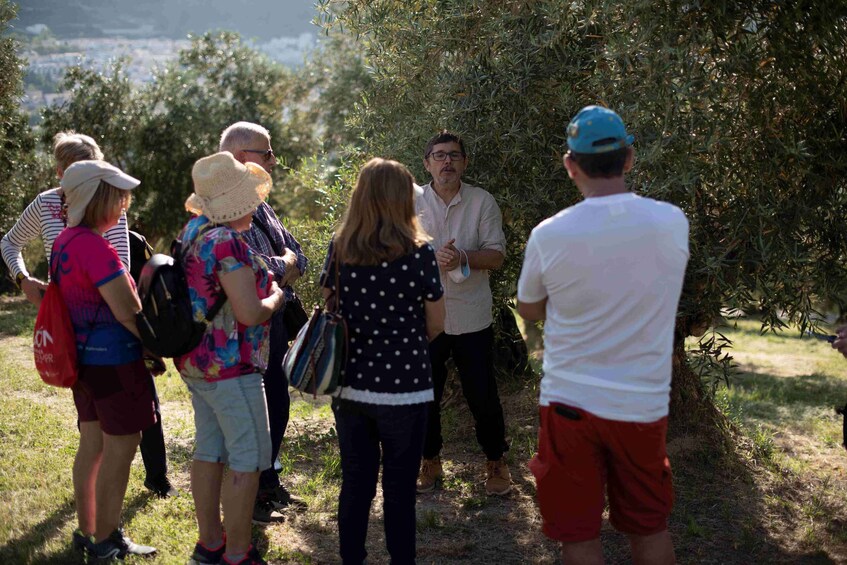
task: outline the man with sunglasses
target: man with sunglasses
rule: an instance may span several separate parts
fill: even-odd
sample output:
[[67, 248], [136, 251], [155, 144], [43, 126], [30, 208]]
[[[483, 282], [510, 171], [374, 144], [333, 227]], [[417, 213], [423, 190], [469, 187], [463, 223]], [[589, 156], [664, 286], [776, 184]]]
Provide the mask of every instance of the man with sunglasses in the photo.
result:
[[469, 163], [462, 138], [445, 130], [430, 139], [424, 153], [424, 166], [432, 178], [416, 199], [416, 211], [425, 230], [433, 239], [446, 299], [445, 331], [429, 344], [435, 398], [430, 407], [422, 461], [417, 487], [419, 494], [433, 490], [443, 474], [440, 452], [443, 445], [440, 417], [440, 404], [447, 377], [446, 361], [452, 357], [458, 371], [462, 389], [475, 422], [476, 437], [486, 457], [485, 490], [488, 495], [504, 495], [511, 490], [511, 478], [504, 454], [507, 450], [504, 417], [493, 369], [494, 340], [491, 291], [488, 272], [502, 267], [505, 255], [505, 240], [500, 209], [491, 194], [480, 188], [462, 182], [462, 175]]
[[544, 534], [562, 544], [562, 563], [588, 564], [603, 563], [600, 534], [606, 494], [611, 525], [629, 537], [633, 563], [673, 564], [676, 556], [666, 523], [673, 504], [671, 472], [665, 448], [675, 319], [688, 257], [688, 223], [683, 211], [672, 205], [629, 193], [624, 176], [634, 164], [633, 139], [616, 113], [597, 105], [582, 109], [568, 124], [564, 168], [585, 199], [539, 224], [530, 234], [518, 286], [518, 312], [527, 321], [545, 320], [538, 451], [529, 466], [535, 476]]
[[[289, 418], [290, 402], [287, 379], [282, 367], [282, 360], [288, 348], [288, 341], [294, 337], [287, 335], [283, 321], [284, 306], [271, 317], [270, 344], [270, 353], [267, 370], [263, 378], [267, 403], [272, 449], [272, 457], [267, 468], [261, 473], [259, 489], [253, 515], [253, 523], [266, 526], [273, 520], [282, 518], [276, 511], [294, 504], [301, 505], [280, 482], [273, 465], [277, 459]], [[266, 202], [262, 202], [254, 214], [250, 229], [243, 234], [249, 246], [264, 258], [279, 285], [284, 288], [286, 303], [293, 301], [294, 293], [291, 286], [306, 270], [308, 262], [297, 241], [282, 224], [271, 206]], [[220, 142], [219, 151], [228, 151], [241, 163], [252, 162], [261, 166], [270, 174], [276, 163], [268, 130], [260, 125], [248, 122], [237, 122], [224, 130]]]

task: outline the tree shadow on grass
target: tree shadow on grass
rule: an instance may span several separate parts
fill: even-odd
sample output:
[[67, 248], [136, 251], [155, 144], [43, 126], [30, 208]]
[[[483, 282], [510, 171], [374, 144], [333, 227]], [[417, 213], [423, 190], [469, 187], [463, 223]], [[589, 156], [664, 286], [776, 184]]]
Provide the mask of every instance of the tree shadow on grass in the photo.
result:
[[[755, 563], [843, 563], [847, 554], [847, 527], [835, 517], [843, 514], [843, 505], [837, 497], [825, 496], [818, 476], [798, 474], [781, 466], [772, 454], [744, 435], [720, 415], [717, 427], [700, 434], [679, 434], [669, 439], [668, 452], [672, 467], [676, 500], [669, 526], [680, 563], [728, 564]], [[740, 415], [749, 416], [758, 411], [770, 422], [784, 425], [786, 415], [797, 414], [797, 408], [827, 408], [847, 398], [847, 381], [821, 374], [781, 377], [765, 373], [745, 372], [733, 380], [734, 395], [730, 397], [730, 413], [740, 408]], [[628, 544], [625, 538], [610, 531], [604, 531], [604, 536], [615, 549], [607, 558], [607, 563], [627, 563]]]
[[[71, 531], [76, 528], [76, 520], [75, 501], [70, 498], [63, 501], [54, 511], [39, 522], [31, 526], [24, 535], [9, 540], [9, 542], [0, 547], [0, 563], [6, 564], [19, 563], [28, 563], [34, 565], [78, 564], [82, 562], [81, 555], [72, 550], [70, 535], [63, 532], [66, 530]], [[144, 493], [124, 501], [122, 516], [123, 522], [129, 522], [149, 501], [151, 495]], [[41, 552], [50, 538], [66, 538], [60, 541], [61, 549], [56, 552], [45, 554]]]
[[[794, 524], [803, 523], [799, 498], [802, 477], [781, 477], [776, 481], [771, 475], [777, 470], [759, 466], [744, 454], [752, 447], [741, 441], [734, 451], [717, 456], [711, 446], [682, 448], [672, 457], [676, 501], [669, 525], [680, 563], [710, 563], [733, 564], [764, 563], [835, 563], [840, 561], [830, 556], [821, 548], [797, 549], [791, 533]], [[767, 499], [786, 501], [777, 510]]]
[[751, 372], [742, 372], [731, 381], [733, 387], [754, 395], [757, 401], [781, 405], [793, 405], [827, 407], [841, 405], [847, 400], [847, 380], [837, 377], [818, 373], [789, 377], [778, 377], [767, 373]]

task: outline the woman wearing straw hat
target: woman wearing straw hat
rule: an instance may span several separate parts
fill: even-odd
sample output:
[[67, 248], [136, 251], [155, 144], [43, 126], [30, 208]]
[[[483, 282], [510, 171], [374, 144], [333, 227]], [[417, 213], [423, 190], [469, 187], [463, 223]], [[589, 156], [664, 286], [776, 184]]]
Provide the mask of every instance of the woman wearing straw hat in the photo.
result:
[[343, 386], [332, 404], [341, 452], [342, 482], [338, 513], [340, 552], [343, 563], [363, 563], [367, 555], [365, 545], [370, 507], [375, 494], [380, 465], [382, 474], [385, 540], [393, 564], [415, 563], [415, 512], [416, 480], [422, 454], [428, 405], [434, 397], [432, 376], [427, 343], [443, 331], [445, 313], [443, 291], [434, 252], [415, 215], [413, 179], [406, 167], [396, 161], [373, 159], [362, 168], [343, 221], [334, 236], [320, 281], [325, 299], [337, 292], [349, 333], [349, 353], [343, 370]]
[[[259, 255], [252, 252], [240, 233], [250, 228], [253, 212], [266, 197], [272, 185], [269, 174], [254, 163], [241, 164], [227, 151], [197, 160], [192, 171], [195, 192], [186, 200], [186, 209], [198, 215], [189, 221], [181, 233], [183, 265], [191, 294], [196, 320], [204, 319], [208, 310], [223, 299], [225, 305], [207, 326], [206, 335], [195, 350], [174, 361], [191, 394], [195, 415], [196, 438], [191, 483], [199, 529], [199, 538], [191, 559], [191, 563], [265, 564], [251, 543], [251, 523], [260, 472], [270, 465], [271, 442], [262, 377], [268, 358], [268, 320], [284, 303], [282, 289], [271, 279], [266, 265]], [[224, 536], [220, 515], [221, 502], [226, 520], [226, 532]], [[224, 466], [230, 467], [224, 479]]]
[[67, 228], [56, 237], [51, 256], [51, 271], [68, 308], [76, 334], [80, 368], [77, 381], [72, 388], [79, 419], [80, 441], [73, 468], [74, 493], [80, 528], [74, 535], [74, 545], [86, 550], [99, 560], [123, 559], [127, 554], [152, 554], [155, 548], [135, 544], [123, 535], [120, 525], [121, 510], [133, 459], [143, 430], [155, 423], [152, 377], [142, 358], [142, 348], [134, 317], [140, 306], [134, 283], [125, 269], [115, 248], [103, 237], [122, 218], [131, 201], [131, 191], [141, 183], [105, 161], [83, 160], [72, 164], [65, 171], [61, 183], [67, 207]]

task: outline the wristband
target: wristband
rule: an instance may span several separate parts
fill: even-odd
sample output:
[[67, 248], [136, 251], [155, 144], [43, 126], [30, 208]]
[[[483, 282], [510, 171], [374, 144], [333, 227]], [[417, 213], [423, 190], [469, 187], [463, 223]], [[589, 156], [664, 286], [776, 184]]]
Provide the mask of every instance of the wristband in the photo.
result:
[[22, 272], [19, 272], [15, 277], [14, 281], [19, 290], [20, 288], [21, 290], [21, 285], [23, 281], [23, 280], [27, 278]]

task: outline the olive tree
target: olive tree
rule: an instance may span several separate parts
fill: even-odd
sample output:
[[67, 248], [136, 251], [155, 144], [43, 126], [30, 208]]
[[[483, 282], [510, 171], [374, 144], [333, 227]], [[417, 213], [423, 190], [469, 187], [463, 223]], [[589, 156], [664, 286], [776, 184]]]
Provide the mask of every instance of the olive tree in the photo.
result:
[[[142, 87], [131, 83], [119, 62], [103, 73], [74, 66], [67, 71], [62, 88], [71, 92], [68, 102], [45, 110], [41, 136], [46, 144], [58, 130], [73, 129], [91, 135], [100, 143], [107, 159], [142, 180], [130, 212], [133, 225], [155, 240], [167, 243], [187, 219], [183, 203], [192, 190], [191, 169], [196, 159], [217, 151], [220, 135], [226, 126], [241, 120], [260, 123], [270, 131], [275, 152], [283, 163], [293, 166], [318, 149], [310, 125], [288, 110], [299, 105], [297, 85], [293, 71], [274, 62], [245, 43], [233, 32], [220, 32], [194, 37], [189, 47], [181, 51], [177, 59], [156, 72], [151, 83]], [[286, 173], [276, 173], [279, 181]]]
[[190, 46], [180, 52], [177, 59], [155, 72], [151, 83], [143, 87], [130, 83], [120, 61], [104, 72], [73, 67], [67, 72], [61, 89], [72, 92], [68, 102], [45, 110], [41, 136], [46, 145], [57, 131], [71, 128], [91, 135], [102, 145], [106, 158], [142, 180], [130, 212], [134, 226], [164, 245], [174, 236], [186, 218], [183, 202], [191, 190], [191, 167], [196, 160], [217, 150], [220, 134], [226, 126], [241, 120], [259, 123], [270, 131], [273, 147], [281, 165], [273, 172], [276, 188], [270, 198], [280, 216], [293, 220], [312, 219], [317, 227], [327, 219], [323, 200], [338, 168], [340, 147], [355, 144], [357, 138], [345, 124], [369, 79], [357, 43], [345, 34], [334, 34], [307, 56], [303, 66], [293, 69], [274, 62], [242, 40], [238, 34], [224, 31], [193, 37]]
[[14, 37], [7, 34], [9, 22], [16, 17], [17, 7], [7, 0], [0, 0], [0, 74], [3, 78], [0, 82], [0, 233], [9, 229], [16, 219], [24, 204], [33, 193], [32, 186], [37, 177], [37, 169], [33, 157], [35, 146], [34, 141], [27, 124], [27, 118], [20, 108], [20, 98], [22, 94], [22, 69], [26, 63], [17, 56], [18, 44]]
[[284, 118], [292, 85], [292, 72], [245, 44], [236, 33], [222, 32], [193, 38], [191, 46], [179, 54], [178, 60], [156, 74], [154, 82], [143, 94], [147, 116], [144, 126], [137, 134], [137, 165], [144, 173], [149, 192], [145, 194], [136, 212], [140, 221], [149, 232], [170, 237], [185, 221], [184, 200], [192, 192], [191, 169], [194, 162], [201, 157], [217, 151], [220, 135], [224, 128], [237, 121], [248, 121], [261, 124], [269, 130], [275, 152], [286, 163], [294, 164], [315, 150], [307, 129], [304, 135]]
[[322, 23], [329, 29], [341, 27], [359, 37], [373, 79], [350, 123], [362, 139], [365, 152], [405, 161], [424, 180], [421, 151], [426, 140], [442, 127], [462, 133], [470, 151], [469, 180], [492, 192], [503, 210], [509, 252], [505, 266], [492, 280], [500, 304], [512, 300], [528, 233], [540, 220], [580, 200], [561, 165], [566, 123], [583, 105], [602, 104], [617, 110], [636, 136], [637, 163], [629, 179], [634, 192], [678, 204], [689, 217], [691, 255], [678, 321], [672, 414], [704, 404], [698, 374], [690, 368], [721, 357], [721, 339], [708, 333], [701, 343], [702, 358], [685, 356], [683, 338], [704, 333], [724, 308], [758, 308], [766, 330], [794, 323], [804, 328], [814, 323], [818, 303], [839, 300], [847, 282], [845, 270], [847, 193], [847, 4], [838, 0], [779, 3], [763, 0], [740, 2], [557, 0], [423, 0], [411, 3], [394, 0], [322, 1]]
[[[17, 6], [7, 0], [0, 0], [0, 152], [0, 235], [4, 234], [17, 220], [22, 210], [39, 190], [43, 190], [52, 177], [49, 164], [38, 158], [35, 138], [29, 128], [27, 117], [20, 107], [20, 99], [23, 94], [22, 83], [22, 73], [26, 62], [17, 55], [19, 44], [13, 35], [9, 34], [9, 22], [16, 17]], [[14, 288], [9, 277], [3, 276], [0, 280], [0, 292], [7, 292]], [[0, 272], [7, 273], [4, 264]], [[44, 255], [39, 251], [39, 257]]]
[[41, 141], [45, 147], [49, 147], [53, 137], [58, 131], [72, 130], [91, 136], [103, 150], [105, 159], [119, 167], [130, 171], [134, 164], [136, 135], [145, 121], [145, 109], [139, 93], [130, 80], [124, 69], [125, 61], [119, 59], [107, 71], [101, 72], [76, 66], [68, 67], [58, 89], [69, 94], [68, 100], [58, 105], [46, 107], [42, 112], [42, 122], [40, 128]]
[[345, 33], [333, 33], [319, 39], [318, 45], [308, 55], [303, 66], [296, 70], [292, 99], [299, 102], [288, 111], [290, 119], [308, 125], [318, 146], [316, 154], [292, 168], [293, 174], [284, 180], [280, 204], [290, 218], [296, 222], [312, 220], [319, 226], [328, 218], [325, 208], [333, 206], [327, 200], [329, 187], [335, 185], [334, 174], [343, 166], [342, 159], [354, 153], [359, 142], [355, 130], [347, 125], [371, 79], [365, 65], [360, 46], [353, 37]]

